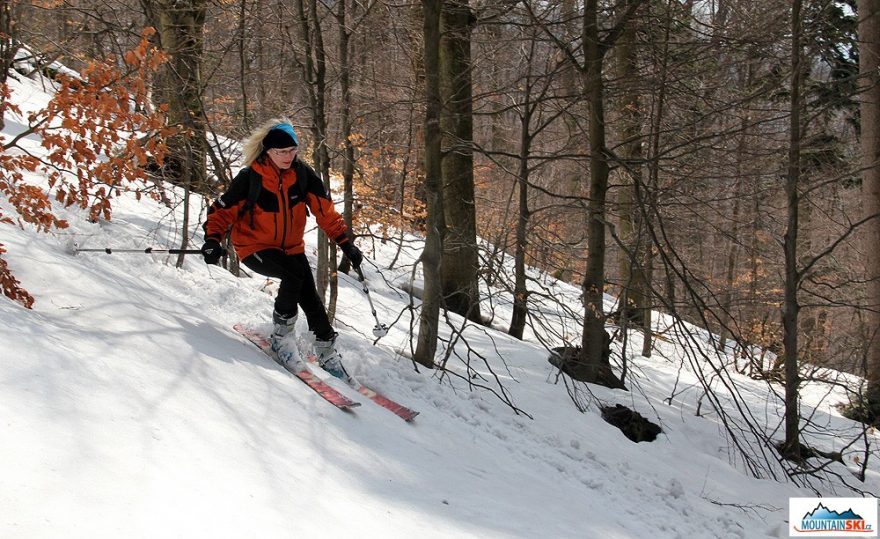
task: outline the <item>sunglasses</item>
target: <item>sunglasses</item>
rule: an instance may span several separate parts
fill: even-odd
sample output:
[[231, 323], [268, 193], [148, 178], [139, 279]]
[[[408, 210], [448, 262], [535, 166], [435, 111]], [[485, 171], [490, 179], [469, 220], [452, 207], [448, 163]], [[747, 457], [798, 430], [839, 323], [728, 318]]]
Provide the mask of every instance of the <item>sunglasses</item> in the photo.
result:
[[267, 151], [275, 156], [280, 157], [286, 157], [294, 155], [298, 151], [298, 147], [294, 146], [294, 147], [287, 149], [283, 149], [285, 150], [274, 148]]

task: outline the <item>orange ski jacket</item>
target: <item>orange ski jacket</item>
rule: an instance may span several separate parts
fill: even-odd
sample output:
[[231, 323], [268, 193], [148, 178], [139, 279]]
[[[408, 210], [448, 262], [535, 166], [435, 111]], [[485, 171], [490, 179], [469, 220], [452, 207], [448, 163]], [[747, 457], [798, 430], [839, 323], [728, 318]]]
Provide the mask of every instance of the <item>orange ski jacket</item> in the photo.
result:
[[[305, 251], [303, 236], [309, 208], [323, 231], [340, 245], [348, 242], [347, 227], [342, 217], [335, 209], [329, 194], [317, 174], [297, 158], [289, 169], [281, 171], [268, 162], [256, 161], [248, 168], [243, 169], [232, 181], [228, 190], [209, 207], [206, 221], [203, 226], [206, 239], [215, 239], [220, 243], [231, 226], [231, 239], [236, 252], [242, 260], [254, 253], [266, 249], [281, 249], [287, 254], [299, 254]], [[259, 195], [251, 209], [245, 209], [249, 193], [251, 170], [259, 175], [262, 181]], [[304, 180], [306, 189], [297, 184]]]

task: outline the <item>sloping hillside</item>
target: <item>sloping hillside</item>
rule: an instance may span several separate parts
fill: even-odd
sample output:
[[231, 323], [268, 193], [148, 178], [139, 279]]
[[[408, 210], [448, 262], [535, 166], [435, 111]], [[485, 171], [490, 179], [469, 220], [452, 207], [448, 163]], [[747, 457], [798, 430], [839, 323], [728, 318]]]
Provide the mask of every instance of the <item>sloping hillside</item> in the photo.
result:
[[[566, 537], [625, 538], [654, 537], [786, 537], [789, 497], [814, 495], [789, 483], [753, 479], [718, 417], [705, 402], [697, 375], [699, 342], [660, 341], [653, 359], [630, 357], [632, 392], [566, 384], [546, 360], [546, 351], [533, 337], [522, 343], [494, 330], [469, 327], [449, 362], [450, 375], [418, 370], [398, 351], [409, 349], [409, 297], [401, 290], [420, 248], [415, 238], [394, 270], [386, 270], [395, 246], [363, 244], [371, 259], [365, 269], [380, 319], [392, 326], [390, 334], [373, 346], [370, 307], [356, 280], [341, 275], [338, 316], [339, 344], [348, 365], [361, 380], [422, 413], [411, 425], [367, 401], [352, 414], [330, 406], [230, 329], [234, 323], [266, 324], [276, 286], [260, 278], [239, 279], [192, 256], [180, 270], [169, 257], [140, 254], [70, 253], [68, 246], [140, 248], [176, 245], [181, 210], [131, 196], [119, 200], [111, 222], [90, 223], [76, 210], [61, 210], [72, 227], [47, 236], [24, 226], [0, 225], [11, 268], [37, 301], [32, 311], [0, 298], [0, 537]], [[628, 405], [663, 426], [656, 442], [634, 444], [599, 417], [599, 403]], [[766, 384], [734, 375], [739, 399], [768, 430], [778, 426], [782, 402]], [[833, 412], [834, 394], [812, 415], [816, 424], [843, 430], [856, 428]], [[46, 102], [41, 88], [25, 81], [14, 89], [24, 108]], [[544, 279], [557, 296], [577, 305], [578, 290]], [[492, 289], [496, 320], [505, 321], [510, 299]], [[830, 476], [820, 487], [825, 493], [849, 494]], [[825, 390], [818, 386], [807, 393], [805, 406], [818, 403]], [[577, 331], [573, 321], [559, 319], [553, 331]], [[872, 467], [864, 490], [877, 491], [876, 468]], [[588, 407], [583, 414], [573, 404], [569, 391]], [[857, 444], [843, 454], [846, 461], [859, 453]], [[297, 330], [306, 346], [309, 338], [302, 322]], [[717, 384], [722, 404], [731, 390]], [[638, 334], [632, 334], [631, 349], [639, 350]], [[835, 439], [816, 440], [834, 449]], [[852, 476], [841, 464], [832, 471]]]

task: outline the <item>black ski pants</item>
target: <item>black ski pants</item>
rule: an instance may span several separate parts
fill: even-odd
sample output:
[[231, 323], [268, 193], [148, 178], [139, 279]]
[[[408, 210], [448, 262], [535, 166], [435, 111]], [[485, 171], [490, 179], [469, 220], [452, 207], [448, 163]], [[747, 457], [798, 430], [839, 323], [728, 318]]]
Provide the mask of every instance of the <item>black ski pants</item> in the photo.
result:
[[287, 317], [297, 314], [298, 306], [302, 307], [308, 323], [309, 330], [313, 332], [317, 340], [331, 340], [335, 333], [331, 326], [325, 309], [317, 292], [313, 275], [306, 254], [288, 255], [277, 249], [266, 249], [249, 256], [241, 261], [250, 269], [265, 276], [280, 279], [280, 284], [275, 303], [275, 312]]

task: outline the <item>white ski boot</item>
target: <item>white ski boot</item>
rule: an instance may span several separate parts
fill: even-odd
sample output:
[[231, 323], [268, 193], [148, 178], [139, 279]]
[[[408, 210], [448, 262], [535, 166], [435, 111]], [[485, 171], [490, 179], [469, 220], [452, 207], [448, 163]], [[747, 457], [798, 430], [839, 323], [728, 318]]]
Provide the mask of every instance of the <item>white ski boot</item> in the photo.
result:
[[342, 363], [342, 357], [336, 349], [334, 345], [337, 335], [335, 331], [330, 340], [315, 340], [315, 349], [318, 362], [322, 368], [333, 376], [347, 382], [353, 381], [353, 378], [347, 372]]
[[274, 329], [269, 338], [273, 351], [275, 351], [280, 361], [285, 365], [293, 365], [301, 362], [295, 340], [295, 336], [293, 331], [297, 317], [297, 315], [287, 316], [279, 314], [277, 311], [273, 311], [273, 317]]

